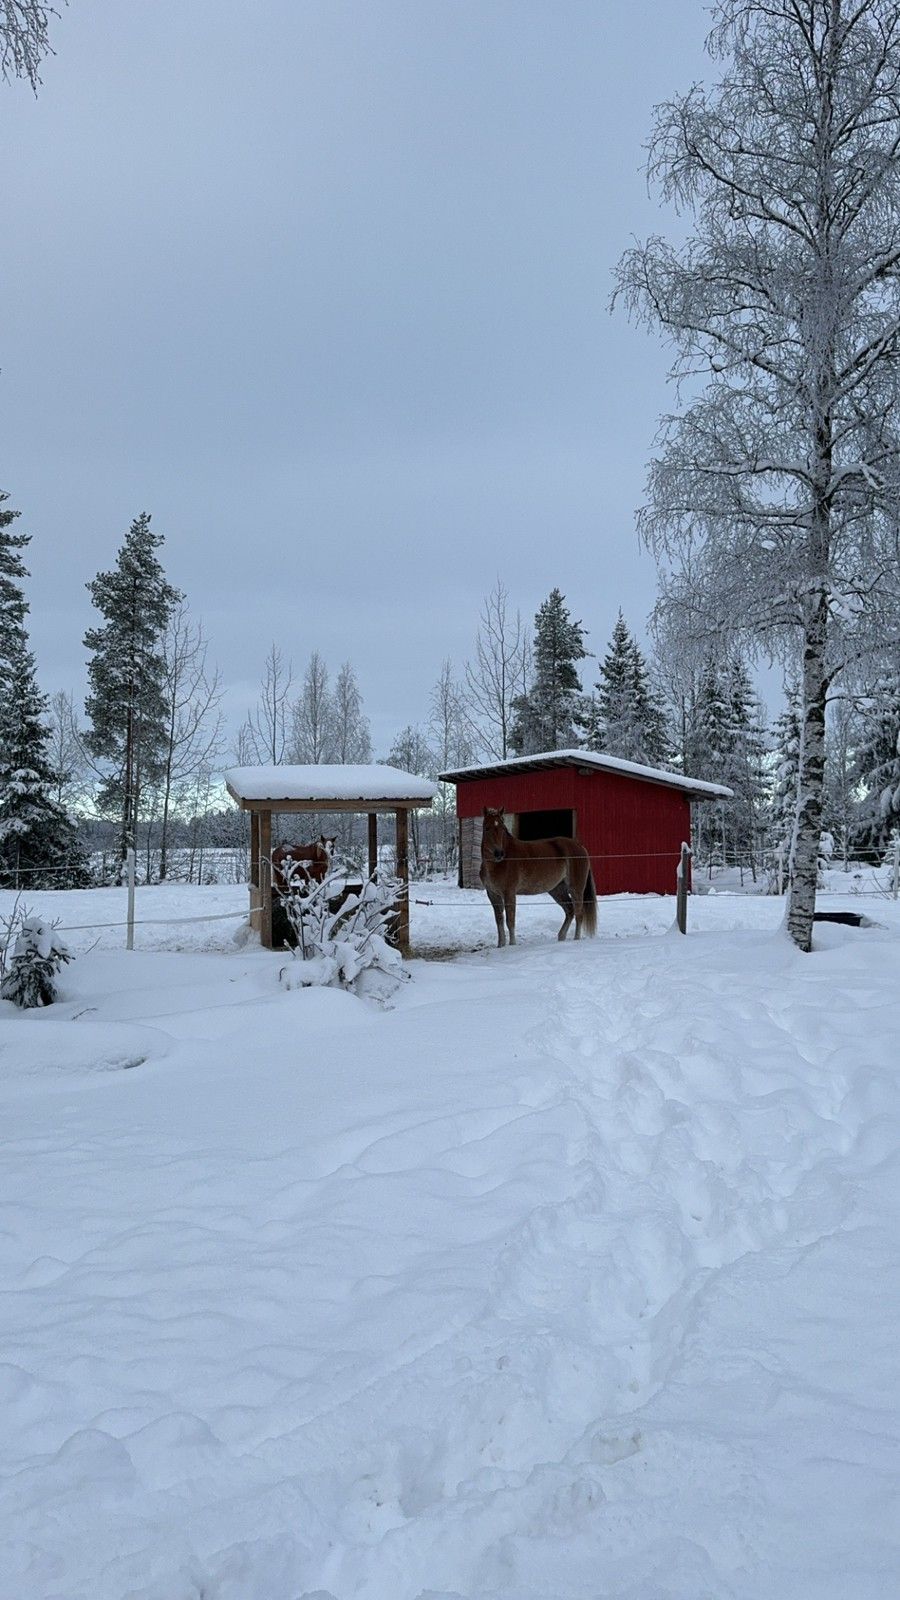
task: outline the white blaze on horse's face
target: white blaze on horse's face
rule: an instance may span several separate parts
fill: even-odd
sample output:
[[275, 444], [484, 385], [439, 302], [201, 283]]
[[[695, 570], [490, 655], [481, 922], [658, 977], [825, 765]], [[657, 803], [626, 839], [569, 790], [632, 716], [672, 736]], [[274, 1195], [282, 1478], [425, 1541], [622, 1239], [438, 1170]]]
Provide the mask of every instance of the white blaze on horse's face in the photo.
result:
[[492, 856], [493, 860], [498, 863], [505, 859], [506, 851], [506, 829], [503, 808], [485, 808], [483, 814], [482, 849], [484, 854]]

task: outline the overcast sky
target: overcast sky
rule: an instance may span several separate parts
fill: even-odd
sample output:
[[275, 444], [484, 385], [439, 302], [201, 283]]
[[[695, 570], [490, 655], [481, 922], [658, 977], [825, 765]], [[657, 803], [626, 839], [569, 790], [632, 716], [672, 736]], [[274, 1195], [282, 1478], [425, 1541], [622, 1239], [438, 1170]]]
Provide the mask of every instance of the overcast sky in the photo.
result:
[[421, 719], [443, 656], [460, 664], [470, 649], [481, 598], [499, 573], [527, 616], [559, 584], [602, 653], [620, 604], [639, 630], [654, 599], [654, 567], [638, 548], [633, 523], [657, 416], [667, 403], [665, 350], [608, 308], [612, 269], [631, 237], [672, 226], [648, 198], [640, 163], [654, 103], [710, 71], [701, 48], [709, 17], [698, 0], [255, 0], [73, 1], [57, 23], [38, 99], [24, 85], [0, 86], [4, 280], [0, 326], [0, 480], [30, 533], [32, 636], [44, 688], [84, 688], [83, 634], [92, 617], [84, 582], [109, 565], [134, 515], [147, 509], [166, 540], [165, 566], [203, 620], [228, 687], [232, 723], [253, 699], [267, 645], [275, 638], [300, 668], [312, 648], [356, 664], [380, 755], [402, 723]]

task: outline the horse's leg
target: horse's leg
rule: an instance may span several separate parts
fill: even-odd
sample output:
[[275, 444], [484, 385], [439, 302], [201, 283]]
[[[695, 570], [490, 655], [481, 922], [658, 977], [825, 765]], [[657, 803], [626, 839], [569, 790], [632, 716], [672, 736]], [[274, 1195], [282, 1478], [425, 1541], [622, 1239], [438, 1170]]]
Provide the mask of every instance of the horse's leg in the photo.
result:
[[509, 937], [509, 942], [512, 947], [516, 944], [516, 895], [514, 890], [506, 889], [504, 897], [506, 921]]
[[564, 941], [572, 921], [574, 909], [571, 894], [567, 883], [564, 878], [553, 888], [549, 892], [551, 896], [564, 911], [565, 919], [557, 936], [559, 941]]
[[495, 916], [498, 939], [498, 947], [504, 947], [506, 943], [506, 937], [503, 920], [504, 902], [502, 895], [486, 886], [486, 890]]
[[584, 915], [584, 892], [587, 874], [586, 869], [586, 864], [576, 859], [570, 859], [568, 869], [568, 878], [571, 897], [574, 905], [575, 927], [575, 940], [580, 940]]

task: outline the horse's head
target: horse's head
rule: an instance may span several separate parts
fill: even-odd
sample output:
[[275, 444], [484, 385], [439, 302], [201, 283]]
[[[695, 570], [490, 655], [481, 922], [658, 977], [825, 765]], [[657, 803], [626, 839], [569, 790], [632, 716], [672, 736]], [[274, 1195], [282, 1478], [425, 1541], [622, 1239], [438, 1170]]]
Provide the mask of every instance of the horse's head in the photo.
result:
[[336, 836], [326, 836], [320, 833], [319, 840], [319, 845], [324, 852], [328, 861], [331, 862], [333, 858], [336, 841]]
[[505, 824], [503, 808], [484, 807], [483, 812], [482, 841], [482, 856], [498, 863], [505, 859], [508, 840], [510, 836]]

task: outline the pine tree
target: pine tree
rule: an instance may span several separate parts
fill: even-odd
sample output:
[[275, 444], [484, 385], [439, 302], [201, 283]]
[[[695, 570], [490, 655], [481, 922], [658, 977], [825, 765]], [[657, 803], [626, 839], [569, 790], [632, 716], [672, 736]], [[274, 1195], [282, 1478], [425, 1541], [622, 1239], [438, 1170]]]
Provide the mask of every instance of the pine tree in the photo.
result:
[[55, 778], [48, 756], [48, 702], [37, 686], [34, 662], [23, 632], [15, 659], [5, 674], [4, 691], [0, 705], [0, 883], [4, 887], [32, 889], [82, 887], [89, 879], [87, 860], [74, 823], [54, 797]]
[[164, 539], [150, 530], [150, 516], [143, 512], [132, 524], [111, 571], [99, 574], [88, 586], [92, 602], [106, 621], [86, 632], [83, 643], [94, 654], [88, 668], [91, 691], [85, 707], [91, 725], [86, 740], [89, 752], [108, 766], [98, 797], [98, 806], [119, 817], [120, 876], [128, 849], [134, 846], [143, 790], [159, 782], [162, 774], [166, 735], [165, 661], [162, 641], [173, 608], [183, 596], [168, 583], [156, 553]]
[[536, 613], [533, 652], [533, 674], [528, 691], [513, 702], [514, 723], [509, 736], [510, 746], [518, 755], [576, 747], [579, 743], [584, 729], [586, 710], [576, 663], [587, 657], [582, 624], [572, 620], [562, 592], [555, 587]]
[[671, 753], [664, 712], [652, 689], [646, 660], [630, 632], [620, 610], [588, 714], [588, 741], [592, 749], [607, 751], [610, 755], [651, 766], [660, 766], [670, 759]]

